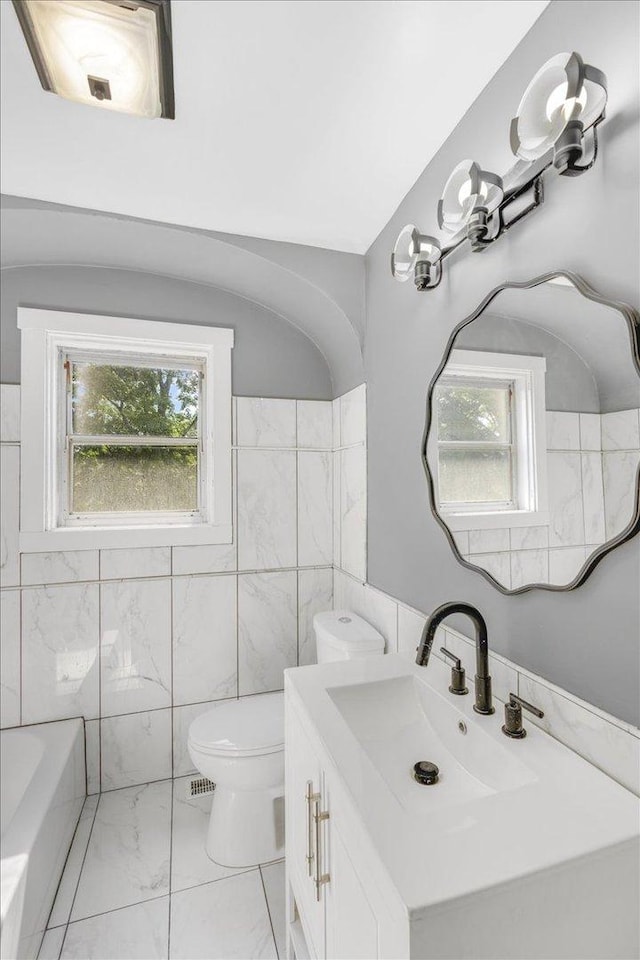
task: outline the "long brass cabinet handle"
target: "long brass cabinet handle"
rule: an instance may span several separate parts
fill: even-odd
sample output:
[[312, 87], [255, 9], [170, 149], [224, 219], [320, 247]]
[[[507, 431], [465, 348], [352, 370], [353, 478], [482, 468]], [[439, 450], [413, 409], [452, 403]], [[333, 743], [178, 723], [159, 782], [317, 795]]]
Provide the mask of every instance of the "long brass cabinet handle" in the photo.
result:
[[327, 873], [322, 874], [322, 863], [323, 859], [322, 854], [322, 822], [328, 820], [330, 816], [329, 811], [320, 811], [320, 794], [314, 794], [314, 813], [313, 817], [315, 826], [315, 875], [316, 901], [321, 901], [321, 892], [322, 886], [330, 881], [330, 875]]
[[307, 846], [306, 859], [308, 876], [313, 877], [313, 866], [314, 856], [313, 845], [314, 841], [313, 824], [313, 809], [315, 800], [320, 795], [314, 794], [312, 781], [307, 781], [306, 793], [307, 817]]

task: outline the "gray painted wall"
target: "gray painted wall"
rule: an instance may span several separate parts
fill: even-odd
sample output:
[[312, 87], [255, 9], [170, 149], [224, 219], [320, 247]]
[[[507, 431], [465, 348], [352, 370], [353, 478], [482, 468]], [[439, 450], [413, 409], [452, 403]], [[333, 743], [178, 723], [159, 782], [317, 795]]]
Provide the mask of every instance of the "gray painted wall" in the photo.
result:
[[253, 302], [208, 285], [132, 271], [78, 266], [28, 266], [3, 269], [0, 296], [0, 382], [18, 383], [20, 379], [20, 343], [16, 313], [18, 305], [217, 326], [234, 327], [236, 339], [232, 356], [233, 390], [236, 395], [314, 399], [332, 399], [332, 389], [330, 373], [325, 358], [311, 340], [287, 321]]
[[593, 373], [582, 358], [566, 343], [539, 327], [510, 318], [484, 313], [457, 335], [454, 347], [458, 349], [477, 350], [533, 356], [544, 356], [547, 362], [545, 381], [545, 402], [547, 410], [559, 411], [601, 413], [597, 384]]
[[[430, 513], [420, 451], [427, 387], [453, 327], [475, 307], [489, 290], [505, 280], [522, 280], [562, 267], [582, 275], [601, 293], [639, 306], [639, 176], [638, 159], [639, 5], [618, 0], [579, 2], [554, 1], [500, 70], [435, 157], [368, 252], [365, 366], [368, 385], [369, 477], [369, 579], [373, 585], [427, 612], [446, 600], [463, 599], [475, 604], [487, 617], [492, 648], [626, 721], [640, 723], [640, 537], [608, 555], [582, 588], [559, 595], [536, 590], [520, 597], [504, 597], [477, 574], [460, 567]], [[545, 60], [562, 50], [575, 50], [608, 74], [610, 96], [608, 117], [601, 127], [601, 149], [596, 167], [576, 179], [547, 176], [545, 204], [479, 257], [466, 248], [448, 261], [440, 288], [419, 295], [411, 284], [396, 284], [389, 275], [389, 255], [400, 227], [415, 221], [425, 233], [437, 233], [436, 204], [449, 171], [462, 158], [472, 156], [488, 169], [503, 173], [512, 162], [508, 141], [509, 122], [525, 85]]]
[[640, 407], [640, 381], [629, 345], [629, 331], [627, 321], [620, 309], [595, 302], [582, 295], [577, 289], [546, 283], [527, 290], [513, 289], [502, 290], [492, 302], [491, 312], [535, 325], [565, 343], [579, 355], [592, 373], [598, 388], [599, 407], [601, 414]]

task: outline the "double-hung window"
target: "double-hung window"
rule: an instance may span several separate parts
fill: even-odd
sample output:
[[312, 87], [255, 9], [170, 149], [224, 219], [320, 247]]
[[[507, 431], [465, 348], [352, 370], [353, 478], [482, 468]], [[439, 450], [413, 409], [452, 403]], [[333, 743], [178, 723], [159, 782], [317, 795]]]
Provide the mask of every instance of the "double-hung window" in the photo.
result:
[[512, 380], [494, 380], [475, 375], [441, 377], [437, 389], [440, 506], [451, 511], [466, 510], [472, 505], [475, 512], [517, 509], [517, 484], [515, 472], [517, 467], [516, 424], [514, 413], [514, 384]]
[[66, 525], [189, 523], [204, 519], [207, 509], [207, 465], [202, 442], [207, 385], [204, 360], [185, 358], [178, 362], [167, 357], [131, 353], [125, 357], [103, 351], [60, 350], [61, 412], [65, 427], [59, 461], [60, 519]]
[[545, 358], [467, 350], [454, 350], [435, 388], [433, 400], [438, 467], [436, 482], [439, 509], [453, 529], [539, 524], [547, 523], [546, 454], [544, 391]]
[[229, 329], [19, 309], [23, 349], [22, 374], [23, 456], [30, 469], [23, 474], [21, 546], [24, 551], [106, 547], [231, 542], [231, 351], [234, 333]]

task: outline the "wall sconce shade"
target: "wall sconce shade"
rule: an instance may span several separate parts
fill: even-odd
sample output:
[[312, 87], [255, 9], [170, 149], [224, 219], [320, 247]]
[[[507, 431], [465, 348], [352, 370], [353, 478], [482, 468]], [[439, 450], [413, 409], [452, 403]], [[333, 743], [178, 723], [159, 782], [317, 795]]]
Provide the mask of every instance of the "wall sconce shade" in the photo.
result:
[[541, 157], [552, 148], [563, 150], [563, 138], [575, 142], [576, 135], [571, 136], [571, 130], [577, 131], [578, 142], [582, 139], [582, 135], [604, 116], [607, 99], [606, 77], [602, 72], [584, 63], [578, 53], [560, 53], [546, 62], [534, 76], [521, 99], [516, 116], [511, 122], [510, 140], [513, 153], [526, 161], [533, 161]]
[[412, 224], [408, 224], [401, 231], [396, 241], [391, 257], [391, 266], [392, 274], [399, 282], [405, 282], [412, 277], [417, 287], [422, 290], [437, 285], [441, 277], [441, 246], [435, 238], [421, 234], [418, 228]]
[[169, 0], [35, 0], [12, 0], [43, 88], [70, 100], [149, 118], [174, 118], [173, 73]]
[[479, 211], [488, 217], [498, 208], [505, 194], [500, 176], [482, 170], [474, 161], [464, 160], [455, 167], [446, 182], [442, 196], [438, 204], [438, 222], [440, 227], [454, 234], [470, 221]]

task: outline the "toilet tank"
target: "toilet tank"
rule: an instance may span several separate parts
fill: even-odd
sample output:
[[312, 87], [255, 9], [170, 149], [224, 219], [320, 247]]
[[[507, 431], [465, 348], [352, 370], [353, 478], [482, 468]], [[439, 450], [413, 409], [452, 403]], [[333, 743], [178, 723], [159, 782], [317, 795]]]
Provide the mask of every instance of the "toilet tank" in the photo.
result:
[[337, 610], [315, 614], [313, 621], [316, 643], [318, 663], [340, 660], [352, 659], [367, 656], [384, 654], [385, 641], [381, 634], [368, 622], [350, 610]]

